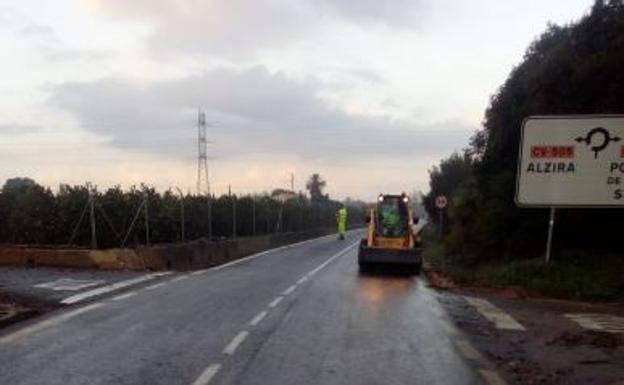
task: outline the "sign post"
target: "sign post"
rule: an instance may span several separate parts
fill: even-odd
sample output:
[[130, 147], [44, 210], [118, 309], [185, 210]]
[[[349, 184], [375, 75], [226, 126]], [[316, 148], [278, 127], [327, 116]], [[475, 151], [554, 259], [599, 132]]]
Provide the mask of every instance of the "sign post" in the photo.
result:
[[435, 204], [438, 209], [439, 213], [439, 235], [440, 239], [442, 239], [443, 233], [443, 211], [447, 205], [448, 201], [447, 199], [444, 195], [440, 195], [436, 197]]
[[546, 251], [545, 262], [549, 264], [551, 254], [552, 244], [552, 238], [554, 225], [555, 213], [555, 207], [551, 207], [550, 210], [550, 214], [548, 231], [547, 242]]
[[611, 208], [624, 207], [624, 115], [579, 115], [577, 116], [544, 116], [528, 117], [522, 125], [515, 198], [516, 204], [520, 207], [541, 207], [550, 209], [546, 254], [546, 263], [551, 259], [552, 241], [556, 208]]

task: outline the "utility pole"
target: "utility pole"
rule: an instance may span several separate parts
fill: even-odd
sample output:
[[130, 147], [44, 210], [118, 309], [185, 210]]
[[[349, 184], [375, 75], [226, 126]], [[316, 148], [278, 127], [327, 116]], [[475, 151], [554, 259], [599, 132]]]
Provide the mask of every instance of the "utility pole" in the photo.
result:
[[185, 241], [185, 223], [184, 202], [184, 195], [180, 188], [176, 187], [177, 190], [180, 196], [180, 202], [181, 222], [181, 242], [184, 243]]
[[256, 236], [256, 197], [254, 196], [252, 196], [252, 235]]
[[236, 214], [236, 195], [235, 195], [231, 198], [232, 200], [232, 227], [233, 225], [232, 231], [232, 235], [233, 239], [236, 239], [237, 235], [237, 231]]
[[146, 241], [146, 246], [150, 246], [150, 242], [149, 221], [148, 200], [148, 195], [147, 191], [143, 194], [145, 194], [144, 199], [144, 205], [145, 223], [145, 227], [146, 235], [145, 233]]
[[290, 185], [291, 191], [295, 192], [294, 191], [294, 173], [291, 173], [290, 176], [291, 177], [290, 180]]
[[97, 249], [96, 223], [95, 220], [94, 199], [95, 199], [94, 195], [94, 191], [90, 183], [87, 183], [87, 187], [89, 190], [89, 198], [90, 216], [91, 238], [91, 249]]
[[212, 197], [210, 193], [208, 195], [208, 236], [209, 240], [212, 240]]

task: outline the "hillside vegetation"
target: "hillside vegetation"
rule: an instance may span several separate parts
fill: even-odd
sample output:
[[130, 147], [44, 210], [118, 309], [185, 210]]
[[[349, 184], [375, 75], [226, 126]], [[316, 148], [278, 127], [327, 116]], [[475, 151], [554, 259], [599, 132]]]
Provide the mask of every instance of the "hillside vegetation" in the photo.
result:
[[[521, 62], [513, 69], [505, 82], [493, 96], [484, 116], [483, 128], [474, 135], [465, 151], [451, 155], [430, 171], [430, 192], [425, 198], [425, 204], [434, 222], [439, 220], [433, 201], [438, 194], [449, 196], [450, 203], [445, 215], [443, 254], [453, 255], [455, 265], [470, 266], [473, 271], [478, 266], [519, 266], [526, 262], [531, 266], [543, 257], [547, 232], [548, 210], [519, 208], [513, 203], [521, 124], [525, 117], [533, 115], [588, 114], [624, 114], [624, 5], [622, 0], [596, 1], [589, 13], [574, 23], [562, 26], [550, 25], [528, 48]], [[624, 294], [623, 245], [621, 241], [624, 219], [624, 211], [615, 209], [559, 209], [557, 213], [553, 244], [553, 256], [556, 263], [580, 268], [565, 270], [585, 275], [594, 265], [604, 269], [605, 263], [618, 273], [614, 279], [620, 282], [610, 286], [611, 297]], [[500, 278], [501, 283], [511, 282]]]

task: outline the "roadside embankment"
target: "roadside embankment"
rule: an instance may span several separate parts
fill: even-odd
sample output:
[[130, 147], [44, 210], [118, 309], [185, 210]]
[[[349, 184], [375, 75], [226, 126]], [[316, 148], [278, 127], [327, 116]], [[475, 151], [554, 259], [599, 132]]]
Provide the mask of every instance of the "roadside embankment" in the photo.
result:
[[204, 239], [185, 243], [156, 245], [148, 247], [142, 246], [134, 248], [95, 250], [72, 248], [53, 248], [18, 246], [0, 246], [0, 266], [12, 266], [35, 267], [39, 266], [131, 270], [187, 270], [204, 268], [221, 264], [252, 254], [273, 248], [334, 233], [335, 229], [318, 229], [301, 232], [285, 233], [209, 241]]
[[606, 255], [581, 255], [577, 252], [561, 252], [554, 256], [550, 263], [545, 263], [543, 258], [533, 258], [495, 261], [491, 260], [479, 261], [472, 258], [469, 263], [461, 256], [446, 253], [442, 244], [430, 239], [426, 244], [424, 255], [426, 261], [425, 269], [432, 286], [444, 289], [452, 289], [458, 286], [470, 286], [501, 290], [512, 293], [516, 296], [548, 297], [564, 299], [603, 301], [621, 301], [624, 296], [624, 261], [621, 257]]

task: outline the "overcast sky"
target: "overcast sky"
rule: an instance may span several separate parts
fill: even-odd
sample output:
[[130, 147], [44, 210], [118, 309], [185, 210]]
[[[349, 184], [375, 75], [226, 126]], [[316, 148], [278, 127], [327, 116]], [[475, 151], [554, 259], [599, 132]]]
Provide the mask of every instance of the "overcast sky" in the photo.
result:
[[370, 199], [378, 193], [429, 189], [427, 170], [441, 158], [467, 145], [469, 137], [480, 125], [489, 100], [532, 41], [550, 22], [565, 24], [587, 13], [592, 0], [227, 0], [38, 0], [1, 0], [0, 5], [0, 92], [0, 181], [13, 176], [29, 176], [46, 185], [92, 181], [102, 187], [118, 184], [125, 186], [145, 182], [161, 189], [175, 186], [194, 191], [197, 165], [197, 107], [204, 109], [209, 123], [209, 166], [214, 191], [223, 193], [231, 183], [233, 192], [264, 191], [288, 186], [292, 171], [297, 189], [304, 189], [305, 178], [316, 171], [328, 181], [328, 192], [339, 199], [348, 196]]

